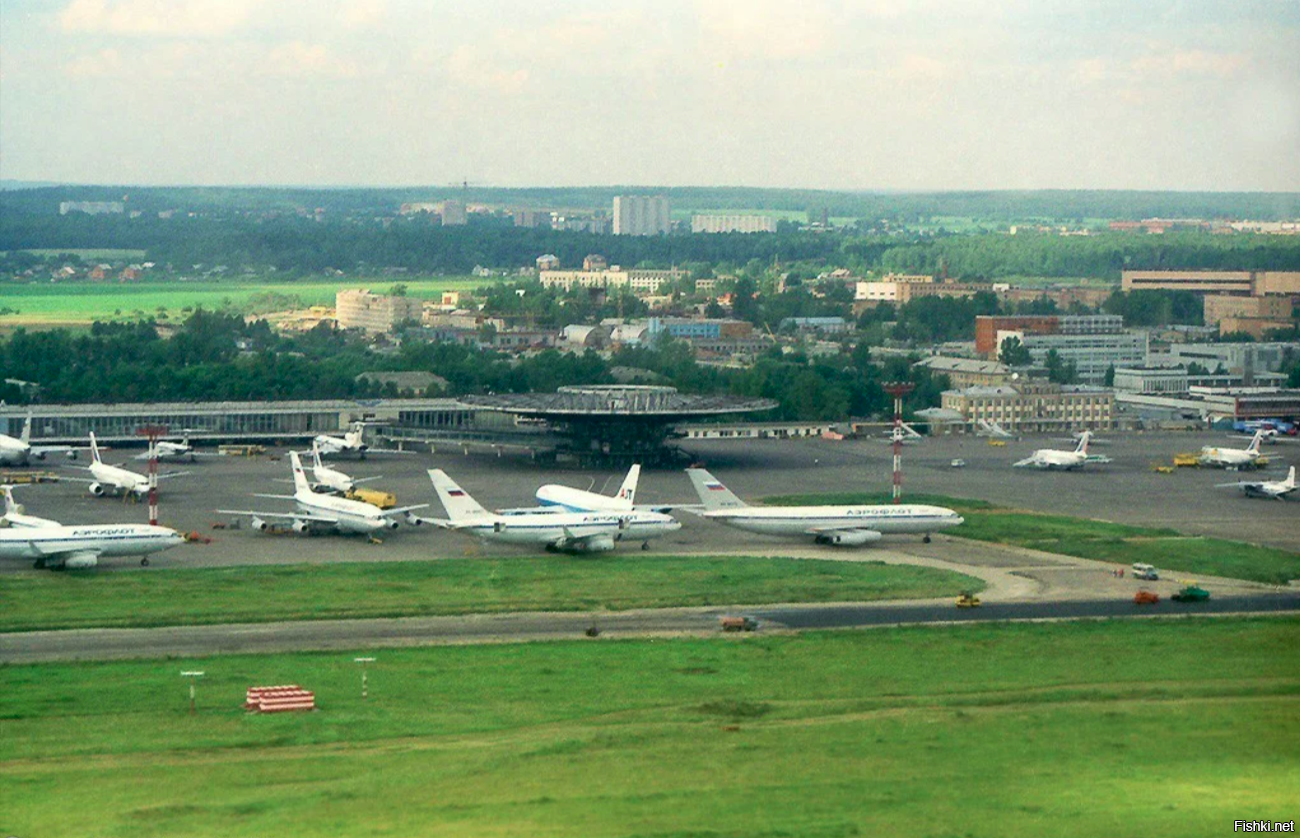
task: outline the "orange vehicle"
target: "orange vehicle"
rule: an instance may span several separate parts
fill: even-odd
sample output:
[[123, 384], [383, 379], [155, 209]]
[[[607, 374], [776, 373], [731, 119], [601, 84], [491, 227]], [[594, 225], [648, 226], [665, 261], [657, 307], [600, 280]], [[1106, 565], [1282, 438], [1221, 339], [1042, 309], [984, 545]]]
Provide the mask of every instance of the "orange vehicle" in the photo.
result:
[[1138, 605], [1147, 604], [1156, 604], [1160, 601], [1158, 594], [1147, 590], [1139, 590], [1134, 596], [1134, 603]]

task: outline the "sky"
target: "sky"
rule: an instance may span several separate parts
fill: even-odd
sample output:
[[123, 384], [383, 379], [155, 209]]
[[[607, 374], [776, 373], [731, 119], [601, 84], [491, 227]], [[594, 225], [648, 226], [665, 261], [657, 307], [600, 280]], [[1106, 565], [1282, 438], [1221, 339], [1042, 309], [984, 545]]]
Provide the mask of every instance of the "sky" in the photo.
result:
[[0, 179], [148, 185], [441, 185], [466, 179], [484, 186], [742, 186], [869, 190], [937, 190], [1049, 188], [1300, 191], [1300, 0], [860, 0], [0, 0]]

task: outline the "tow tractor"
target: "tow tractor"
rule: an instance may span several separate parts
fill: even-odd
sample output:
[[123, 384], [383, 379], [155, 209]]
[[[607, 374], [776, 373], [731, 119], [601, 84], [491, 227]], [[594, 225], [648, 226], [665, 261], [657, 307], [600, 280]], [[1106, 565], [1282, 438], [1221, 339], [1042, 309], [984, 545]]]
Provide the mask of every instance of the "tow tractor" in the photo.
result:
[[1173, 600], [1181, 602], [1199, 602], [1208, 600], [1210, 597], [1210, 592], [1193, 583], [1186, 586], [1176, 593], [1171, 596]]
[[955, 604], [959, 608], [969, 608], [978, 607], [982, 604], [980, 599], [973, 591], [963, 591], [957, 599]]

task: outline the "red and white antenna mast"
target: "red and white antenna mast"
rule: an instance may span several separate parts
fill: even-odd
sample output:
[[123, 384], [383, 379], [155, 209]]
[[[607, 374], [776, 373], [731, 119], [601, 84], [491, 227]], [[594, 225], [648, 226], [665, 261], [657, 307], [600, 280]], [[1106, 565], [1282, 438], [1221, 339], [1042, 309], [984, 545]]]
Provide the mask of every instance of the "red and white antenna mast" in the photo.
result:
[[903, 436], [902, 421], [902, 398], [914, 389], [915, 384], [911, 382], [887, 382], [881, 385], [884, 390], [894, 398], [894, 419], [892, 435], [893, 445], [893, 472], [892, 503], [901, 504], [902, 475], [901, 466], [901, 453]]
[[137, 428], [137, 435], [147, 437], [149, 442], [148, 474], [149, 478], [149, 524], [158, 525], [157, 481], [158, 476], [157, 441], [168, 433], [168, 426], [147, 425]]

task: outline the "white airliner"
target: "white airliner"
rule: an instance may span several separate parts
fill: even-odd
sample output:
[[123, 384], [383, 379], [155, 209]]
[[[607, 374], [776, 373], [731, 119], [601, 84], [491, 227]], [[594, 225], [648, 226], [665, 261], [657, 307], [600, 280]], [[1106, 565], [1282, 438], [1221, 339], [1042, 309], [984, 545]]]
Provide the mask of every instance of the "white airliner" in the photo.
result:
[[33, 460], [44, 460], [48, 453], [64, 453], [75, 458], [75, 449], [67, 445], [51, 446], [34, 446], [30, 443], [32, 417], [29, 413], [24, 423], [23, 428], [18, 438], [0, 433], [0, 466], [26, 466]]
[[885, 505], [754, 507], [747, 505], [705, 469], [691, 468], [686, 470], [703, 506], [702, 516], [742, 530], [772, 535], [811, 536], [816, 543], [840, 546], [857, 546], [878, 541], [887, 533], [921, 533], [929, 543], [931, 533], [962, 524], [964, 519], [953, 510], [936, 506], [909, 504]]
[[525, 514], [501, 514], [488, 511], [470, 496], [439, 468], [427, 472], [447, 514], [447, 519], [425, 519], [444, 528], [469, 532], [487, 541], [540, 547], [553, 552], [585, 553], [612, 551], [618, 541], [641, 541], [644, 550], [648, 540], [680, 530], [681, 524], [667, 514], [633, 509], [611, 512], [592, 512], [536, 511]]
[[343, 533], [370, 534], [382, 529], [396, 529], [400, 525], [397, 516], [405, 514], [406, 523], [417, 526], [424, 520], [412, 514], [414, 510], [426, 508], [428, 503], [384, 510], [368, 503], [313, 491], [307, 479], [298, 452], [289, 452], [295, 489], [294, 495], [256, 494], [255, 497], [293, 500], [299, 511], [290, 513], [221, 509], [217, 513], [250, 516], [253, 528], [263, 532], [269, 527], [267, 518], [290, 521], [293, 530], [302, 533], [314, 528], [328, 528]]
[[1001, 427], [998, 423], [985, 420], [978, 420], [977, 425], [978, 429], [976, 435], [980, 437], [985, 437], [997, 439], [1013, 439], [1015, 436]]
[[37, 568], [78, 569], [95, 567], [101, 557], [140, 556], [142, 565], [148, 565], [148, 555], [183, 543], [183, 537], [173, 529], [159, 526], [133, 524], [85, 525], [64, 525], [52, 520], [26, 515], [21, 506], [13, 500], [11, 488], [5, 486], [5, 514], [0, 519], [6, 526], [0, 527], [0, 557], [32, 560]]
[[1201, 464], [1206, 466], [1221, 467], [1233, 470], [1256, 467], [1261, 456], [1260, 445], [1263, 439], [1263, 430], [1261, 429], [1252, 437], [1249, 445], [1244, 449], [1208, 446], [1203, 447], [1199, 459]]
[[1286, 480], [1268, 481], [1241, 481], [1232, 483], [1216, 484], [1216, 487], [1233, 487], [1240, 488], [1247, 497], [1256, 497], [1283, 500], [1297, 489], [1296, 466], [1291, 466]]
[[[617, 493], [613, 497], [590, 491], [577, 489], [557, 484], [548, 484], [540, 487], [534, 495], [545, 511], [591, 512], [596, 511], [630, 511], [636, 508], [634, 504], [641, 467], [638, 463], [631, 467]], [[654, 507], [651, 511], [668, 512], [667, 508]], [[507, 510], [511, 512], [520, 512], [525, 510]]]
[[1088, 431], [1083, 431], [1079, 436], [1078, 444], [1073, 451], [1067, 451], [1055, 449], [1038, 449], [1031, 456], [1013, 463], [1013, 467], [1022, 468], [1030, 467], [1044, 469], [1077, 470], [1089, 463], [1110, 463], [1111, 459], [1103, 456], [1089, 455], [1087, 450], [1091, 436]]
[[371, 447], [363, 441], [364, 422], [353, 422], [349, 430], [342, 437], [323, 434], [315, 436], [312, 445], [324, 455], [349, 454], [354, 453], [361, 459], [365, 459], [367, 453], [399, 454], [414, 453], [397, 449], [377, 449]]
[[[147, 496], [149, 491], [149, 477], [116, 465], [103, 463], [94, 433], [89, 434], [92, 462], [87, 468], [93, 479], [77, 478], [62, 478], [68, 480], [89, 483], [89, 492], [98, 497], [128, 493], [133, 494], [140, 498]], [[190, 472], [170, 472], [157, 475], [158, 480], [184, 476]]]
[[172, 461], [187, 460], [194, 463], [198, 457], [220, 457], [220, 453], [195, 451], [187, 436], [180, 441], [166, 440], [158, 440], [154, 446], [154, 452], [146, 451], [135, 456], [135, 460], [149, 460], [156, 452], [156, 458], [160, 461]]
[[312, 454], [313, 465], [312, 470], [315, 490], [325, 489], [338, 494], [345, 495], [353, 491], [359, 484], [376, 480], [381, 478], [377, 476], [356, 479], [336, 469], [325, 466], [322, 462], [319, 446], [313, 441]]

